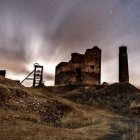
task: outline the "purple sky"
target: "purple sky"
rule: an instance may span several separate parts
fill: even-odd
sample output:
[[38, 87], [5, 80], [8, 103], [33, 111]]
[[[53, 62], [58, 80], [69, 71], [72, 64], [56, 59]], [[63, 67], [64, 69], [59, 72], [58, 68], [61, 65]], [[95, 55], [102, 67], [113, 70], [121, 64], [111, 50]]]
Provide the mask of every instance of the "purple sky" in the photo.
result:
[[45, 73], [46, 85], [53, 85], [54, 79], [55, 66], [62, 61], [69, 61], [72, 52], [84, 53], [86, 49], [91, 48], [96, 45], [102, 49], [102, 82], [106, 81], [111, 83], [118, 81], [118, 47], [122, 45], [128, 46], [129, 67], [130, 77], [130, 82], [138, 86], [140, 85], [139, 81], [140, 73], [140, 54], [140, 0], [0, 0], [0, 69], [6, 69], [8, 78], [23, 80], [33, 69], [33, 64], [37, 62], [44, 66]]

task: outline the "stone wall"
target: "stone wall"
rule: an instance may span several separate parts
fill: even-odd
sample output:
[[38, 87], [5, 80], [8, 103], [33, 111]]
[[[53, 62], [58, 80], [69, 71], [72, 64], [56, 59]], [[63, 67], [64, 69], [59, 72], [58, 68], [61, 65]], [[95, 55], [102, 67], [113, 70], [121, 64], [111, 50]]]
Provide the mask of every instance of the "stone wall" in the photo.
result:
[[55, 85], [98, 85], [100, 84], [101, 72], [101, 50], [96, 46], [91, 49], [86, 50], [86, 53], [84, 54], [72, 53], [71, 57], [72, 57], [70, 61], [68, 62], [62, 62], [56, 66], [55, 83]]
[[0, 76], [5, 78], [6, 74], [6, 70], [0, 70]]

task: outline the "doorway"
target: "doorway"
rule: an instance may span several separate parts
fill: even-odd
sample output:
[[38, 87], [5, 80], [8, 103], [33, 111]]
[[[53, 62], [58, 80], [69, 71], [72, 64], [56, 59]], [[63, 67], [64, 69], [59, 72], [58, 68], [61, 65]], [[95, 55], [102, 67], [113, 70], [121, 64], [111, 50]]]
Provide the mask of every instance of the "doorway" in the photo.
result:
[[76, 68], [77, 80], [80, 81], [81, 79], [81, 68]]

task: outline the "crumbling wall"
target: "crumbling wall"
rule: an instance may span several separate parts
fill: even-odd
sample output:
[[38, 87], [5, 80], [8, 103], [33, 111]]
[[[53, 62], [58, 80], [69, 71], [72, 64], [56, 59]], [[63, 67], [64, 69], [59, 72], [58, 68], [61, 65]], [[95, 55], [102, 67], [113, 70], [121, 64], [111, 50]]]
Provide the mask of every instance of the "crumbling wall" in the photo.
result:
[[6, 74], [6, 70], [0, 70], [0, 76], [5, 78]]
[[68, 62], [62, 62], [56, 66], [55, 83], [55, 85], [98, 85], [100, 84], [101, 66], [101, 50], [97, 47], [95, 46], [94, 48], [86, 50], [86, 53], [84, 54], [72, 53], [72, 57], [70, 61]]

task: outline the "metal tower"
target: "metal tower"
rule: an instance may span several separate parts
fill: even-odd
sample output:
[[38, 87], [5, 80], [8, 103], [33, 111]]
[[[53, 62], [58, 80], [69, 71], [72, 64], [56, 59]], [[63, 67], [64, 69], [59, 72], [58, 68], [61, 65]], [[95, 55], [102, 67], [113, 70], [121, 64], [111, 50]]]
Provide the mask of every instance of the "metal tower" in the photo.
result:
[[[40, 86], [44, 85], [43, 84], [43, 66], [41, 66], [37, 63], [35, 63], [34, 66], [34, 70], [20, 83], [22, 83], [26, 80], [33, 80], [33, 87]], [[28, 78], [32, 75], [34, 76], [32, 78]]]
[[34, 75], [33, 84], [34, 88], [36, 86], [41, 86], [43, 82], [43, 66], [38, 65], [40, 64], [35, 63], [34, 66]]

